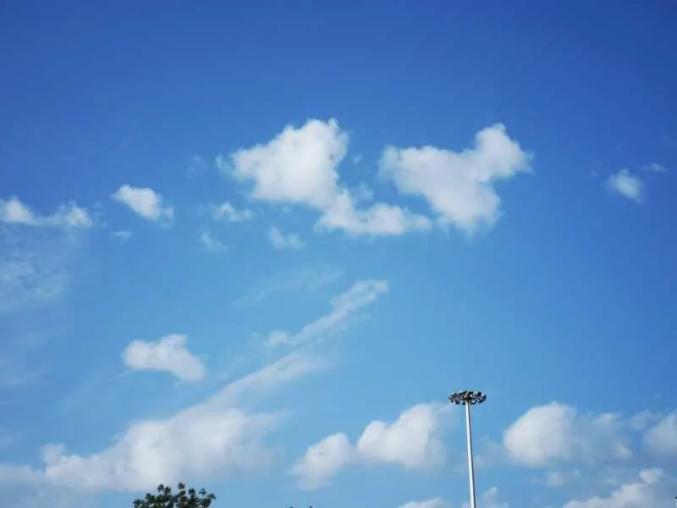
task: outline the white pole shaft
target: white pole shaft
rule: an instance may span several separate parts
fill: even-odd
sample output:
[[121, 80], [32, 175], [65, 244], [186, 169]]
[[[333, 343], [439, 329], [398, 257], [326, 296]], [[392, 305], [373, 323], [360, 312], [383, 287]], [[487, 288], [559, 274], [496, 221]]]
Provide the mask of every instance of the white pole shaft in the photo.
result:
[[469, 480], [470, 502], [470, 508], [477, 508], [476, 501], [475, 490], [474, 467], [473, 463], [472, 440], [471, 420], [470, 409], [470, 404], [466, 402], [466, 426], [467, 446], [468, 460]]

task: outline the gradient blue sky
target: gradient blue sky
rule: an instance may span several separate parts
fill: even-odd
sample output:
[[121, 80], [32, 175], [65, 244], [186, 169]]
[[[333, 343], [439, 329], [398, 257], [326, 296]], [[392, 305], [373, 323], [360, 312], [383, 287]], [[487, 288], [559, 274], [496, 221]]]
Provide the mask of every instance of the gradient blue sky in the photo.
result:
[[[219, 506], [460, 508], [467, 497], [462, 412], [444, 405], [449, 392], [464, 388], [483, 389], [489, 396], [474, 418], [481, 507], [668, 508], [677, 492], [676, 288], [677, 162], [677, 4], [673, 2], [296, 2], [16, 2], [0, 5], [0, 506], [126, 507], [145, 486], [182, 479], [216, 492]], [[492, 137], [476, 146], [478, 132]], [[337, 212], [340, 197], [350, 205]]]

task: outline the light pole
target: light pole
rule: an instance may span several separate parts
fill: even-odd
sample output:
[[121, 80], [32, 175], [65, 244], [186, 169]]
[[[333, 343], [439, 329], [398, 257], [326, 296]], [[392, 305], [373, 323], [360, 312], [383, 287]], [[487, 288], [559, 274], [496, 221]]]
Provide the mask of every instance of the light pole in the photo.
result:
[[449, 396], [450, 403], [458, 405], [465, 405], [466, 413], [466, 430], [467, 446], [468, 462], [469, 480], [470, 502], [470, 508], [477, 508], [476, 502], [475, 487], [474, 471], [472, 447], [472, 440], [471, 417], [470, 406], [483, 403], [486, 399], [486, 395], [478, 391], [473, 391], [466, 390], [453, 393]]

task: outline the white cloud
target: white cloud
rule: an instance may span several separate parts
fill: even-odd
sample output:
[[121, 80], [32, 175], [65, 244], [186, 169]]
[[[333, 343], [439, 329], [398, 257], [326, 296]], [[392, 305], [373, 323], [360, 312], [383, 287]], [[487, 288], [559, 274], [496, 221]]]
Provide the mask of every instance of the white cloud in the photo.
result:
[[166, 205], [162, 196], [150, 188], [135, 187], [125, 184], [120, 187], [111, 197], [115, 200], [126, 205], [133, 211], [147, 220], [160, 222], [165, 224], [169, 224], [173, 221], [174, 213], [173, 207]]
[[230, 203], [226, 201], [219, 205], [214, 205], [210, 206], [213, 219], [220, 222], [233, 222], [233, 223], [246, 221], [252, 219], [254, 214], [250, 209], [237, 209]]
[[122, 355], [124, 363], [127, 367], [136, 370], [168, 371], [183, 381], [200, 381], [205, 377], [206, 369], [201, 360], [186, 349], [185, 344], [187, 339], [186, 335], [170, 334], [154, 342], [148, 342], [136, 339], [127, 346]]
[[251, 198], [272, 202], [302, 205], [320, 212], [317, 230], [342, 230], [353, 235], [398, 235], [410, 230], [427, 229], [431, 226], [427, 219], [395, 206], [378, 203], [366, 209], [356, 209], [356, 202], [360, 200], [340, 183], [337, 168], [347, 152], [348, 136], [334, 119], [325, 122], [318, 120], [309, 120], [301, 127], [288, 126], [269, 142], [246, 149], [241, 149], [231, 154], [230, 161], [220, 157], [216, 161], [221, 170], [232, 174], [237, 180], [253, 182]]
[[607, 188], [612, 192], [620, 195], [635, 202], [639, 203], [643, 200], [644, 182], [638, 177], [634, 175], [627, 169], [622, 169], [616, 173], [613, 174], [607, 179], [606, 184]]
[[331, 300], [331, 312], [304, 326], [299, 332], [292, 334], [286, 331], [278, 330], [271, 332], [267, 339], [268, 344], [273, 345], [285, 344], [290, 345], [296, 345], [323, 338], [336, 330], [348, 320], [351, 316], [364, 307], [372, 303], [382, 294], [388, 291], [388, 281], [382, 280], [367, 279], [356, 282], [350, 289]]
[[602, 460], [625, 460], [631, 456], [631, 452], [627, 445], [621, 423], [617, 415], [606, 413], [595, 416], [577, 414], [575, 409], [557, 402], [532, 408], [516, 420], [504, 433], [503, 442], [509, 456], [514, 462], [530, 466], [544, 466], [556, 463], [576, 461], [590, 463]]
[[324, 486], [330, 478], [354, 459], [354, 451], [346, 435], [342, 433], [338, 433], [329, 436], [308, 448], [303, 458], [295, 464], [291, 471], [299, 480], [299, 484], [302, 488], [310, 490]]
[[444, 462], [445, 448], [440, 438], [441, 415], [445, 412], [446, 407], [436, 404], [419, 404], [403, 412], [396, 421], [390, 424], [382, 421], [373, 421], [366, 427], [358, 441], [356, 447], [361, 457], [368, 462], [398, 464], [408, 468], [432, 467]]
[[355, 197], [345, 190], [337, 194], [333, 204], [325, 210], [315, 226], [317, 230], [342, 230], [353, 235], [401, 235], [409, 231], [423, 231], [431, 228], [431, 223], [428, 218], [411, 212], [400, 207], [382, 203], [376, 203], [365, 209], [357, 209], [355, 205]]
[[229, 249], [228, 245], [217, 239], [207, 232], [201, 232], [199, 239], [200, 243], [206, 252], [213, 254], [219, 254], [227, 252]]
[[310, 447], [302, 459], [291, 469], [302, 488], [313, 489], [326, 485], [339, 470], [350, 464], [395, 464], [409, 469], [434, 467], [442, 464], [445, 459], [445, 449], [441, 436], [443, 417], [448, 411], [447, 405], [433, 404], [419, 404], [401, 413], [396, 421], [389, 423], [381, 421], [373, 421], [367, 425], [355, 446], [351, 446], [345, 434], [335, 434]]
[[648, 449], [656, 455], [671, 458], [677, 458], [677, 411], [674, 411], [663, 418], [646, 432], [644, 436], [644, 442]]
[[278, 418], [271, 414], [249, 414], [237, 408], [215, 408], [207, 406], [195, 406], [164, 420], [148, 420], [131, 425], [112, 446], [100, 452], [85, 456], [66, 453], [58, 449], [45, 458], [44, 476], [52, 483], [79, 488], [122, 490], [139, 490], [149, 488], [161, 483], [174, 483], [190, 476], [248, 470], [267, 465], [272, 458], [261, 442], [262, 438], [276, 425]]
[[327, 366], [327, 362], [319, 358], [303, 353], [293, 352], [256, 371], [232, 382], [210, 399], [212, 404], [232, 405], [241, 399], [244, 394], [251, 396], [274, 389], [280, 384], [289, 382], [309, 374], [324, 370]]
[[89, 455], [67, 454], [63, 445], [48, 445], [42, 449], [44, 468], [32, 469], [24, 466], [0, 464], [0, 482], [3, 477], [28, 483], [44, 482], [52, 486], [99, 490], [143, 490], [155, 487], [159, 482], [170, 484], [196, 476], [205, 477], [259, 469], [268, 466], [275, 456], [265, 441], [266, 436], [280, 425], [281, 415], [274, 413], [251, 413], [233, 406], [240, 397], [275, 388], [319, 368], [319, 364], [307, 355], [293, 354], [231, 383], [204, 402], [188, 407], [169, 417], [142, 421], [132, 424], [107, 448]]
[[659, 508], [663, 507], [668, 508], [674, 506], [672, 498], [675, 494], [674, 490], [677, 485], [674, 479], [668, 478], [661, 469], [645, 469], [640, 472], [637, 480], [622, 485], [605, 497], [596, 496], [583, 500], [573, 500], [564, 504], [562, 508]]
[[188, 160], [188, 166], [185, 174], [189, 177], [193, 177], [206, 171], [209, 167], [209, 162], [203, 157], [194, 153]]
[[305, 125], [297, 129], [291, 126], [285, 127], [282, 132], [266, 144], [260, 144], [248, 149], [241, 149], [231, 155], [235, 178], [253, 181], [252, 197], [263, 200], [303, 204], [319, 209], [325, 209], [333, 203], [337, 190], [338, 175], [335, 169], [347, 152], [348, 135], [341, 130], [335, 120], [324, 122], [317, 120], [309, 120]]
[[115, 231], [111, 233], [111, 237], [123, 243], [126, 243], [131, 238], [132, 234], [130, 231], [126, 230], [118, 230], [120, 231]]
[[65, 229], [85, 229], [93, 226], [93, 221], [86, 210], [77, 206], [73, 201], [59, 205], [56, 211], [50, 215], [39, 215], [34, 213], [28, 206], [21, 202], [18, 198], [13, 196], [6, 200], [0, 198], [0, 221], [9, 224], [13, 224], [37, 227], [49, 227]]
[[385, 147], [380, 163], [381, 173], [392, 180], [400, 192], [424, 197], [441, 222], [451, 224], [460, 229], [470, 231], [483, 224], [493, 225], [499, 216], [500, 198], [494, 186], [498, 181], [508, 179], [529, 169], [530, 154], [522, 150], [517, 142], [510, 138], [502, 124], [497, 124], [477, 132], [475, 147], [458, 152], [427, 146], [412, 148]]
[[414, 501], [408, 502], [399, 506], [399, 508], [451, 508], [451, 505], [442, 498], [440, 496], [435, 498], [429, 499], [421, 501]]
[[668, 169], [662, 165], [658, 163], [654, 162], [649, 164], [642, 167], [643, 170], [651, 172], [664, 173], [668, 172]]
[[[493, 486], [482, 493], [479, 497], [479, 501], [478, 505], [484, 508], [509, 508], [509, 504], [500, 500], [497, 487]], [[465, 502], [461, 508], [469, 508], [469, 503]]]
[[546, 473], [545, 478], [545, 484], [549, 487], [561, 487], [581, 478], [581, 473], [578, 469], [574, 469], [570, 471], [550, 471]]
[[342, 277], [343, 273], [340, 269], [329, 267], [313, 268], [305, 268], [290, 272], [286, 270], [266, 279], [250, 288], [240, 297], [233, 304], [237, 306], [248, 306], [259, 304], [265, 300], [276, 294], [291, 292], [313, 292], [335, 283]]
[[281, 250], [285, 250], [289, 249], [293, 250], [297, 250], [302, 248], [304, 244], [299, 236], [291, 233], [286, 234], [273, 225], [268, 232], [268, 238], [272, 246], [276, 249]]
[[22, 253], [19, 257], [0, 259], [0, 312], [5, 312], [26, 306], [46, 304], [55, 301], [64, 293], [69, 278], [66, 272], [47, 260], [43, 260], [33, 255]]

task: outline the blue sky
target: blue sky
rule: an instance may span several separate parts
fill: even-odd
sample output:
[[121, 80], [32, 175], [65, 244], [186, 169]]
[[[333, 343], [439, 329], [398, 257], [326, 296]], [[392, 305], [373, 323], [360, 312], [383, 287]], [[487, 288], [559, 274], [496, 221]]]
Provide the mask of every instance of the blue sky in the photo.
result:
[[489, 399], [474, 415], [481, 507], [600, 508], [670, 507], [677, 488], [677, 393], [674, 387], [675, 330], [677, 326], [675, 204], [677, 160], [675, 33], [677, 10], [672, 2], [484, 2], [467, 5], [438, 2], [346, 2], [120, 3], [115, 4], [7, 2], [0, 8], [0, 334], [0, 502], [14, 506], [121, 507], [157, 483], [184, 480], [217, 493], [217, 506], [461, 508], [467, 498], [462, 411], [444, 403], [457, 388], [482, 389]]

